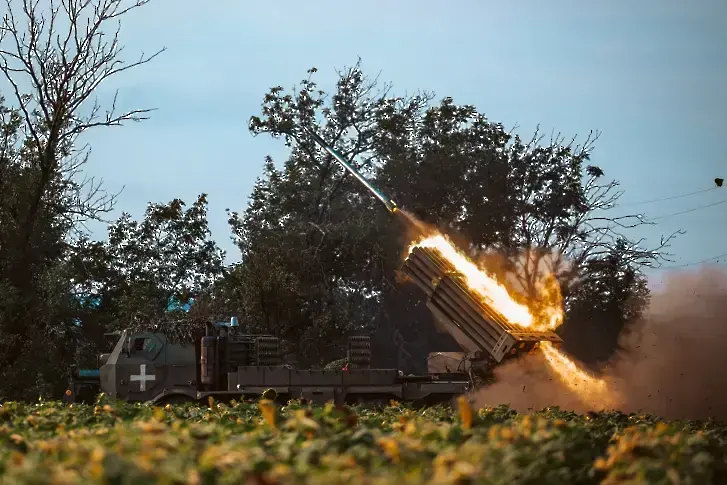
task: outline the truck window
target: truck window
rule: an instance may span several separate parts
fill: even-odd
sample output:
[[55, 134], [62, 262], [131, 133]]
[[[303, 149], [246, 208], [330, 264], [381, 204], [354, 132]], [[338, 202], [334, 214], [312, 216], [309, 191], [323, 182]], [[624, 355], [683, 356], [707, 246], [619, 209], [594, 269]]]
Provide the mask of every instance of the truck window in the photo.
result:
[[146, 354], [147, 358], [153, 359], [158, 352], [159, 347], [158, 343], [155, 338], [145, 337], [137, 337], [133, 339], [132, 346], [132, 352], [136, 354]]

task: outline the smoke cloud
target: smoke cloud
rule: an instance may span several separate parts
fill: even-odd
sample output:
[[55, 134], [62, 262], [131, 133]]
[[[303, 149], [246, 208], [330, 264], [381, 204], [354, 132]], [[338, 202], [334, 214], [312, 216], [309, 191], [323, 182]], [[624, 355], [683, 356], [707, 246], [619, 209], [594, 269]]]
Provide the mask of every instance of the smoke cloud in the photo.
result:
[[692, 272], [676, 272], [666, 275], [664, 287], [653, 293], [647, 315], [621, 339], [622, 349], [607, 365], [603, 377], [607, 381], [609, 390], [608, 401], [598, 396], [581, 397], [563, 384], [538, 352], [496, 370], [497, 383], [473, 395], [478, 406], [506, 403], [519, 411], [537, 410], [551, 405], [578, 412], [597, 411], [605, 408], [654, 414], [666, 419], [705, 419], [713, 417], [727, 422], [727, 287], [727, 272], [716, 268], [706, 268]]

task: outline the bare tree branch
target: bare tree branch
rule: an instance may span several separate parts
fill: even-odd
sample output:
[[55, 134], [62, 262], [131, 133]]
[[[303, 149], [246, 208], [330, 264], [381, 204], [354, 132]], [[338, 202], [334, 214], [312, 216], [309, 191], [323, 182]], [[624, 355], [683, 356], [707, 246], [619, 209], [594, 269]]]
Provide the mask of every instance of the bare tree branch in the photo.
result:
[[514, 248], [527, 248], [527, 255], [515, 261], [516, 274], [523, 288], [532, 293], [538, 280], [542, 279], [544, 271], [553, 271], [564, 284], [574, 280], [590, 261], [618, 253], [621, 263], [636, 270], [660, 265], [662, 261], [669, 261], [667, 250], [672, 240], [684, 231], [677, 231], [661, 239], [659, 243], [649, 248], [643, 247], [644, 239], [633, 240], [627, 232], [654, 225], [643, 213], [613, 214], [623, 193], [617, 181], [602, 182], [603, 171], [596, 166], [585, 166], [586, 178], [580, 182], [581, 201], [563, 199], [561, 193], [551, 191], [554, 185], [559, 191], [565, 186], [558, 171], [567, 172], [570, 161], [585, 162], [590, 158], [590, 152], [599, 135], [591, 133], [582, 145], [575, 145], [575, 138], [567, 142], [559, 135], [551, 137], [549, 146], [540, 146], [543, 138], [537, 130], [531, 140], [522, 146], [517, 138], [513, 149], [515, 172], [520, 184], [525, 184], [519, 192], [519, 221]]
[[[83, 114], [82, 109], [102, 84], [113, 76], [149, 62], [166, 49], [160, 50], [148, 56], [143, 54], [134, 62], [127, 63], [120, 58], [123, 48], [119, 44], [120, 16], [146, 4], [149, 0], [51, 0], [44, 2], [37, 0], [5, 0], [7, 11], [0, 26], [0, 71], [9, 83], [24, 118], [26, 132], [33, 142], [36, 163], [42, 174], [36, 197], [31, 206], [29, 221], [33, 219], [40, 209], [44, 193], [54, 170], [60, 170], [70, 176], [76, 175], [81, 164], [73, 161], [71, 171], [62, 167], [64, 160], [80, 153], [75, 147], [76, 139], [87, 129], [100, 126], [118, 126], [128, 121], [146, 120], [151, 109], [138, 109], [117, 113], [116, 94], [108, 109], [104, 113], [96, 100]], [[72, 212], [86, 220], [97, 219], [99, 215], [110, 210], [117, 195], [100, 197], [101, 187], [85, 181], [74, 186], [73, 191], [89, 187], [90, 193], [85, 196], [76, 195]], [[110, 36], [104, 29], [111, 21], [117, 24]], [[80, 159], [85, 161], [88, 157], [80, 154]], [[31, 94], [24, 93], [25, 85]]]

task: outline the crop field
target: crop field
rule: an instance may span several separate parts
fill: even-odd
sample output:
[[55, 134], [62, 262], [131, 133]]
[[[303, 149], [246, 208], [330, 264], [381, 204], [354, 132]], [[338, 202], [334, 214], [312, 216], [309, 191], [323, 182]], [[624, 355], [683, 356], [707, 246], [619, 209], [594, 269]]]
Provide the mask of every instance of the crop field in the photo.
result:
[[155, 407], [114, 403], [101, 397], [96, 406], [66, 405], [56, 402], [4, 403], [0, 409], [0, 484], [156, 483], [161, 484], [397, 484], [423, 483], [544, 484], [625, 484], [634, 483], [727, 484], [727, 427], [711, 422], [661, 422], [652, 416], [609, 413], [578, 415], [551, 408], [523, 416], [504, 406], [475, 410], [462, 400], [457, 410], [443, 407], [415, 410], [393, 403], [381, 410], [329, 406], [309, 407], [293, 401], [282, 407], [269, 401], [242, 403]]

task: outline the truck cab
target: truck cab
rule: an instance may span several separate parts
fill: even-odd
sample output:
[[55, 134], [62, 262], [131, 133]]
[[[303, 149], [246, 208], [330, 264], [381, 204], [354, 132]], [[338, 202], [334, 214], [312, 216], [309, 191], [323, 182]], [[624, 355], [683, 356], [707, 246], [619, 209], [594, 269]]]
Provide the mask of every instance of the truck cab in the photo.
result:
[[118, 338], [111, 352], [102, 354], [98, 357], [98, 369], [78, 369], [74, 371], [71, 383], [63, 398], [65, 402], [76, 402], [91, 403], [100, 392], [119, 399], [132, 402], [148, 401], [160, 394], [165, 394], [173, 390], [178, 394], [194, 398], [196, 394], [196, 385], [199, 373], [194, 344], [171, 343], [163, 333], [149, 332], [132, 333], [127, 330], [117, 334]]
[[196, 397], [197, 383], [199, 374], [194, 344], [171, 343], [164, 333], [145, 332], [130, 334], [124, 331], [105, 364], [100, 367], [100, 389], [111, 397], [131, 402], [143, 402], [155, 399], [158, 395], [171, 392], [192, 398]]

